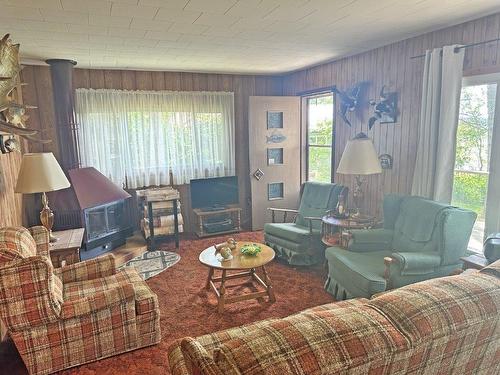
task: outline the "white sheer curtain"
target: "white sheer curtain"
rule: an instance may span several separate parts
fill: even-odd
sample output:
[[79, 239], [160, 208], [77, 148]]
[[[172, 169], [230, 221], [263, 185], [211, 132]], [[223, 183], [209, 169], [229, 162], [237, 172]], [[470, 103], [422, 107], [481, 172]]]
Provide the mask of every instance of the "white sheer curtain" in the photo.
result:
[[79, 126], [79, 142], [82, 166], [93, 166], [117, 184], [123, 184], [126, 177], [129, 188], [165, 184], [169, 184], [169, 171], [173, 172], [174, 184], [189, 183], [190, 179], [196, 178], [231, 175], [235, 174], [234, 135], [234, 94], [226, 92], [203, 92], [131, 91], [98, 89], [77, 89], [75, 103], [77, 122]]
[[452, 197], [453, 175], [456, 153], [456, 137], [458, 122], [459, 108], [464, 55], [464, 49], [456, 50], [457, 45], [453, 45], [426, 51], [423, 82], [421, 112], [420, 116], [419, 137], [417, 149], [417, 156], [412, 185], [412, 195], [418, 195], [439, 201], [450, 203]]

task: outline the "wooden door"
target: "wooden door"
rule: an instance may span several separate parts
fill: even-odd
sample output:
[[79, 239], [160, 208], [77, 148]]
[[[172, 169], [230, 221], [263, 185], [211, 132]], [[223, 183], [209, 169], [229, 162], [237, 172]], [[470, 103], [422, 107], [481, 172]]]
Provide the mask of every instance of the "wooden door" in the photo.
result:
[[252, 206], [252, 230], [258, 230], [263, 229], [264, 224], [271, 221], [271, 215], [267, 207], [286, 208], [297, 209], [299, 201], [301, 166], [300, 97], [251, 96], [249, 100], [249, 152]]

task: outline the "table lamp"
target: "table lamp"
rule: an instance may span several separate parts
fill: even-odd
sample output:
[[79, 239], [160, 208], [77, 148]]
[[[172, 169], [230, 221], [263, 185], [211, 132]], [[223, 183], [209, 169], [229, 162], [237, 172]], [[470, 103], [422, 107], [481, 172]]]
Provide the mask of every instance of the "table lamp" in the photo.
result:
[[364, 181], [364, 176], [367, 175], [378, 174], [382, 172], [382, 169], [372, 140], [363, 133], [359, 133], [352, 139], [348, 141], [343, 153], [338, 167], [336, 172], [340, 174], [355, 175], [355, 185], [353, 193], [353, 199], [356, 211], [355, 212], [354, 217], [359, 216], [359, 207], [363, 196], [362, 185]]
[[54, 215], [49, 207], [46, 192], [54, 191], [70, 187], [70, 183], [52, 153], [27, 153], [23, 155], [19, 174], [14, 192], [27, 194], [34, 193], [42, 193], [42, 209], [40, 213], [40, 219], [42, 224], [49, 232], [51, 242], [54, 242], [58, 239], [53, 236], [51, 231], [54, 221]]

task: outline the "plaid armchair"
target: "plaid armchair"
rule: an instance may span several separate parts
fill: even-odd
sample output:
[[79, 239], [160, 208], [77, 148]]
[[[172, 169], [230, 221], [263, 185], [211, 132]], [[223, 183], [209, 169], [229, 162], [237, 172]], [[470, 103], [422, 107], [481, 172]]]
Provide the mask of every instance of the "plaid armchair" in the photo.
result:
[[35, 227], [28, 230], [21, 227], [0, 228], [0, 315], [30, 374], [47, 374], [128, 351], [158, 343], [161, 338], [159, 322], [160, 316], [157, 297], [132, 267], [117, 271], [114, 258], [111, 254], [56, 269], [52, 265], [48, 251], [48, 233], [44, 227]]

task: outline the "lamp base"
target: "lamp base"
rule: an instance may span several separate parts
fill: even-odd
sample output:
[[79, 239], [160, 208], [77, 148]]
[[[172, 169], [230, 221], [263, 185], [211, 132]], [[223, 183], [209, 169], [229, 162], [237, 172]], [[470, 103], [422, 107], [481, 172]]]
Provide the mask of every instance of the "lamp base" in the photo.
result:
[[362, 205], [364, 194], [362, 188], [363, 182], [364, 184], [364, 179], [362, 175], [359, 175], [355, 176], [355, 184], [353, 192], [353, 200], [355, 212], [350, 216], [354, 218], [360, 218], [358, 217], [363, 216], [360, 213], [360, 208]]
[[52, 234], [52, 229], [54, 222], [54, 215], [52, 211], [49, 207], [48, 204], [48, 200], [46, 194], [44, 193], [46, 192], [42, 193], [42, 209], [40, 212], [40, 220], [42, 224], [49, 232], [49, 241], [51, 242], [55, 242], [59, 239]]
[[49, 241], [52, 243], [56, 242], [60, 239], [59, 238], [54, 236], [51, 230], [49, 233]]

